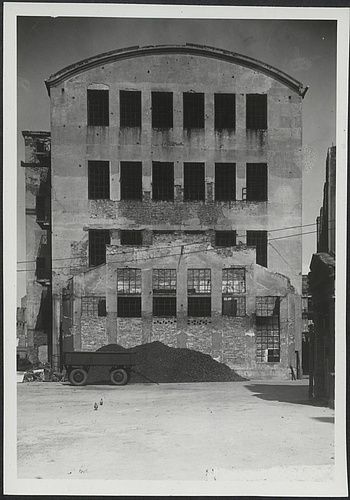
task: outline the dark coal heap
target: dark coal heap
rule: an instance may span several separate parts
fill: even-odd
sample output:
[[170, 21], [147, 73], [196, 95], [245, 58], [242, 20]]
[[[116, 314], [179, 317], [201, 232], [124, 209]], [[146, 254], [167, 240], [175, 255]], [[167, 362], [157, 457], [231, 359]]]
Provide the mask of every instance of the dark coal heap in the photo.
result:
[[[124, 351], [132, 351], [136, 353], [136, 363], [131, 374], [131, 378], [129, 383], [147, 383], [151, 382], [162, 383], [209, 382], [225, 382], [240, 381], [247, 380], [240, 376], [226, 365], [216, 361], [210, 356], [197, 351], [184, 348], [175, 348], [169, 347], [160, 342], [156, 341], [151, 343], [139, 345], [129, 349], [125, 349], [117, 344], [111, 344], [101, 347], [98, 351], [107, 351], [111, 352]], [[91, 367], [88, 378], [88, 383], [93, 383], [110, 382], [109, 371], [109, 367]]]

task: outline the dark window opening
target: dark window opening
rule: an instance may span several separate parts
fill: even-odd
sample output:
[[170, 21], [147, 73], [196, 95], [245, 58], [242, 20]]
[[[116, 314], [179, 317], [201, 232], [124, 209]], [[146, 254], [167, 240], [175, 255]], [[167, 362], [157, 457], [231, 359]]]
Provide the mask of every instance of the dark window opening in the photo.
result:
[[36, 276], [38, 280], [49, 279], [50, 277], [50, 270], [45, 257], [37, 257], [36, 260]]
[[252, 130], [267, 130], [267, 94], [247, 94], [246, 97], [246, 128]]
[[92, 267], [97, 266], [106, 262], [106, 245], [110, 244], [110, 235], [109, 230], [89, 230], [89, 266]]
[[195, 128], [201, 129], [204, 128], [204, 93], [183, 93], [183, 126], [188, 129]]
[[215, 163], [215, 201], [236, 201], [236, 165], [233, 163]]
[[173, 127], [173, 92], [152, 92], [152, 128], [159, 128], [168, 129]]
[[39, 141], [37, 142], [36, 143], [36, 152], [39, 153], [47, 153], [46, 146], [45, 142]]
[[225, 247], [236, 246], [236, 231], [216, 231], [215, 234], [215, 245], [221, 247]]
[[205, 201], [205, 172], [204, 163], [184, 163], [184, 201]]
[[188, 317], [211, 317], [211, 297], [188, 297]]
[[109, 90], [87, 90], [87, 99], [88, 121], [88, 126], [109, 126]]
[[126, 318], [127, 317], [141, 317], [141, 297], [129, 297], [117, 297], [117, 316]]
[[268, 193], [267, 170], [267, 165], [263, 163], [248, 163], [246, 167], [246, 201], [267, 201]]
[[120, 127], [141, 127], [141, 91], [120, 91]]
[[121, 200], [142, 200], [142, 162], [121, 162]]
[[153, 316], [160, 317], [176, 317], [176, 297], [153, 297]]
[[267, 267], [267, 231], [247, 231], [247, 246], [256, 246], [256, 263], [262, 266]]
[[257, 332], [256, 336], [257, 356], [257, 360], [263, 362], [280, 362], [280, 328], [279, 313], [280, 297], [256, 297], [256, 318]]
[[215, 111], [214, 116], [215, 128], [216, 130], [231, 129], [235, 129], [235, 94], [214, 94], [214, 101]]
[[88, 161], [88, 199], [109, 199], [110, 195], [109, 163], [108, 161]]
[[246, 313], [246, 301], [245, 297], [238, 297], [222, 296], [222, 315], [232, 317], [244, 317]]
[[152, 169], [152, 200], [173, 201], [174, 199], [174, 167], [173, 163], [167, 162], [153, 162]]
[[142, 231], [121, 230], [120, 233], [120, 245], [138, 246], [142, 245], [143, 241], [142, 236]]
[[49, 196], [38, 195], [36, 198], [36, 212], [37, 220], [40, 221], [49, 221], [50, 213], [50, 201]]

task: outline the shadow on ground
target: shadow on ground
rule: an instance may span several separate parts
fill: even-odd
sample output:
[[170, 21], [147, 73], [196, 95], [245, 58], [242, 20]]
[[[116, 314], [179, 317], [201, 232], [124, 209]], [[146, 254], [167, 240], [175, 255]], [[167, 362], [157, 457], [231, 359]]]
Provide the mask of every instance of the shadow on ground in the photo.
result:
[[256, 384], [250, 384], [246, 386], [250, 391], [255, 392], [254, 396], [260, 399], [271, 401], [277, 401], [303, 405], [326, 407], [328, 406], [326, 401], [322, 399], [314, 399], [310, 400], [308, 397], [308, 386], [304, 385], [294, 385]]

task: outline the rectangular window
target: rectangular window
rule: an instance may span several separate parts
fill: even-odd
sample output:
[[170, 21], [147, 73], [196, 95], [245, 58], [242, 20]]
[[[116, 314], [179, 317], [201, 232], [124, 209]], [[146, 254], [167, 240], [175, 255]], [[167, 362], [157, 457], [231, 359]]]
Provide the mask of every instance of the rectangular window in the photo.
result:
[[244, 297], [222, 296], [222, 316], [239, 317], [244, 317], [246, 313], [246, 298]]
[[222, 274], [222, 294], [240, 294], [246, 292], [246, 272], [245, 268], [240, 268], [236, 267], [238, 268], [233, 268], [223, 269]]
[[267, 168], [267, 164], [263, 163], [248, 163], [246, 166], [246, 201], [267, 201], [268, 197], [268, 185]]
[[221, 247], [225, 247], [236, 246], [236, 231], [216, 231], [215, 234], [215, 245]]
[[177, 282], [176, 269], [153, 269], [153, 293], [156, 294], [161, 294], [161, 295], [165, 294], [176, 295], [176, 288]]
[[109, 126], [109, 90], [87, 90], [87, 108], [88, 116], [87, 121], [89, 126]]
[[231, 129], [235, 129], [235, 94], [214, 94], [214, 116], [215, 130]]
[[189, 295], [198, 294], [211, 294], [211, 269], [188, 269], [188, 276], [187, 285]]
[[142, 200], [142, 162], [121, 162], [121, 200]]
[[175, 269], [153, 269], [153, 316], [162, 317], [176, 317], [176, 294], [177, 278]]
[[222, 315], [227, 316], [236, 317], [245, 316], [246, 310], [246, 300], [244, 296], [235, 296], [235, 294], [241, 294], [246, 292], [246, 272], [245, 268], [230, 268], [222, 270]]
[[141, 91], [120, 91], [120, 127], [141, 127]]
[[215, 163], [215, 201], [236, 201], [236, 165], [233, 163]]
[[188, 297], [188, 317], [211, 317], [211, 297]]
[[176, 297], [153, 297], [153, 316], [158, 317], [176, 317]]
[[106, 245], [110, 243], [110, 234], [109, 230], [89, 230], [89, 266], [92, 267], [97, 266], [106, 262]]
[[184, 163], [184, 201], [205, 201], [205, 170], [204, 163]]
[[247, 246], [256, 246], [256, 263], [262, 266], [267, 267], [267, 231], [247, 231]]
[[268, 296], [269, 297], [256, 297], [256, 320], [257, 332], [256, 336], [257, 356], [257, 360], [261, 362], [280, 362], [280, 329], [279, 312], [280, 298]]
[[83, 296], [81, 300], [81, 312], [82, 316], [93, 316], [102, 317], [106, 316], [106, 297], [87, 296]]
[[120, 233], [120, 244], [122, 245], [137, 246], [141, 246], [143, 242], [142, 241], [142, 231], [137, 231], [121, 230]]
[[189, 129], [193, 128], [202, 129], [204, 128], [204, 93], [183, 93], [183, 125], [185, 129]]
[[246, 97], [246, 128], [249, 130], [267, 130], [267, 94], [247, 94]]
[[117, 313], [118, 317], [124, 317], [122, 318], [131, 317], [141, 317], [141, 297], [117, 296]]
[[152, 199], [160, 201], [174, 201], [174, 167], [173, 163], [169, 162], [153, 162], [152, 169]]
[[118, 268], [117, 271], [117, 291], [118, 295], [130, 295], [141, 294], [141, 269]]
[[109, 166], [109, 161], [88, 161], [88, 199], [110, 199], [110, 189]]
[[173, 127], [173, 92], [152, 92], [152, 127], [162, 129], [168, 129]]

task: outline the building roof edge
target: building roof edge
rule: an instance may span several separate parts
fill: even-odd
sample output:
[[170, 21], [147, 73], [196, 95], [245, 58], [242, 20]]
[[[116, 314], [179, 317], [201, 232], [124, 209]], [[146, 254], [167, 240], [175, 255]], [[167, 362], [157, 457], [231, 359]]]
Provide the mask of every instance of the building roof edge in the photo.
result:
[[94, 56], [80, 61], [64, 68], [49, 77], [45, 82], [49, 96], [51, 87], [52, 87], [78, 74], [97, 66], [128, 58], [140, 57], [150, 55], [173, 53], [182, 53], [214, 58], [237, 64], [263, 73], [279, 81], [304, 98], [308, 87], [284, 72], [268, 64], [247, 56], [222, 49], [201, 45], [189, 43], [185, 45], [155, 45], [139, 47], [135, 46], [119, 49]]

